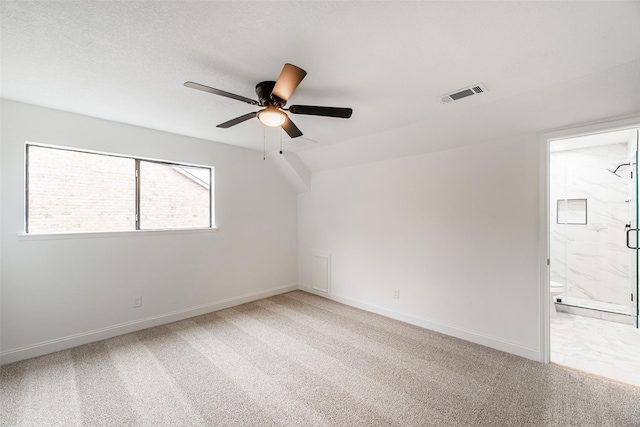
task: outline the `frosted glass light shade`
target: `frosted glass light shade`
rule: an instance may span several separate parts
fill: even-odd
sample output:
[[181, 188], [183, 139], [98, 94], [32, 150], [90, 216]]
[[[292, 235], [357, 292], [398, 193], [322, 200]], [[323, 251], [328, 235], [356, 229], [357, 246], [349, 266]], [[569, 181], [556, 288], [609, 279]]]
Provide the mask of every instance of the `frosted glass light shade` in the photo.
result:
[[267, 126], [272, 127], [277, 127], [281, 125], [285, 122], [285, 114], [274, 107], [268, 107], [265, 109], [258, 113], [258, 117], [261, 122]]

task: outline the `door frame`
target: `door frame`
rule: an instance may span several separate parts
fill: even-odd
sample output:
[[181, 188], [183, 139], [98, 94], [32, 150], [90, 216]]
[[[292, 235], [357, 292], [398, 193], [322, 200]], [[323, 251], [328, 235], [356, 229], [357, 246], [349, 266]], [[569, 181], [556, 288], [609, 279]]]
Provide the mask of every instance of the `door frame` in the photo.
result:
[[542, 132], [538, 134], [539, 172], [539, 303], [540, 323], [539, 327], [540, 347], [539, 360], [544, 363], [550, 363], [550, 294], [549, 279], [550, 241], [549, 237], [550, 227], [549, 221], [550, 167], [550, 142], [561, 139], [584, 136], [593, 134], [627, 129], [640, 128], [640, 115], [634, 115], [590, 124], [568, 127], [560, 129]]

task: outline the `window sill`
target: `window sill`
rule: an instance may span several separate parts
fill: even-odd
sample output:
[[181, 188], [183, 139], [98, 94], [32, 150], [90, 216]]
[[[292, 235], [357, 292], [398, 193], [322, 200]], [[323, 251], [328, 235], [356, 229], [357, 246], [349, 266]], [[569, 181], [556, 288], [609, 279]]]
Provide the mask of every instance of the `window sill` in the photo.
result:
[[203, 233], [210, 233], [217, 232], [219, 228], [187, 228], [183, 229], [173, 229], [122, 231], [90, 232], [47, 233], [33, 233], [35, 234], [19, 233], [17, 236], [20, 241], [42, 240], [51, 240], [82, 239], [105, 238], [138, 236], [186, 234]]

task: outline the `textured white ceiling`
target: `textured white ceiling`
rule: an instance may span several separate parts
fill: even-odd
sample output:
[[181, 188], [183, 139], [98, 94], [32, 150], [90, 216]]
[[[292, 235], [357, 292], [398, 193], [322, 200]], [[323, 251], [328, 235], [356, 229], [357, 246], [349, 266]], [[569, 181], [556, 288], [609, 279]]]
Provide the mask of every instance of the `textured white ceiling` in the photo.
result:
[[[309, 73], [288, 103], [349, 107], [355, 110], [351, 120], [290, 115], [306, 137], [287, 144], [288, 151], [296, 151], [313, 171], [445, 148], [473, 137], [475, 141], [640, 111], [640, 2], [167, 2], [137, 1], [102, 2], [2, 1], [1, 6], [1, 96], [10, 99], [260, 150], [263, 142], [263, 126], [254, 119], [226, 130], [214, 126], [256, 108], [240, 102], [183, 87], [183, 82], [190, 80], [255, 99], [254, 87], [259, 81], [276, 79], [285, 61], [300, 66]], [[437, 96], [482, 81], [490, 92], [450, 104], [440, 104]], [[267, 132], [268, 145], [277, 146], [278, 132]]]

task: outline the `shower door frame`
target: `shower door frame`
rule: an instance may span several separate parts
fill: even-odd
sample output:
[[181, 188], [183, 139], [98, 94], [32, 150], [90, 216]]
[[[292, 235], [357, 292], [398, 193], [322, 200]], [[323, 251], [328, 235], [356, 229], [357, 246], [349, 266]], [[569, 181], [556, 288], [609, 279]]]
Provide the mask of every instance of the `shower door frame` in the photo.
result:
[[[549, 204], [550, 186], [550, 142], [558, 140], [591, 135], [601, 133], [640, 128], [640, 116], [635, 115], [623, 118], [581, 126], [543, 132], [538, 134], [539, 148], [539, 248], [539, 274], [540, 354], [539, 360], [544, 363], [550, 362], [550, 256], [550, 208]], [[638, 318], [638, 283], [636, 279], [636, 323]]]

